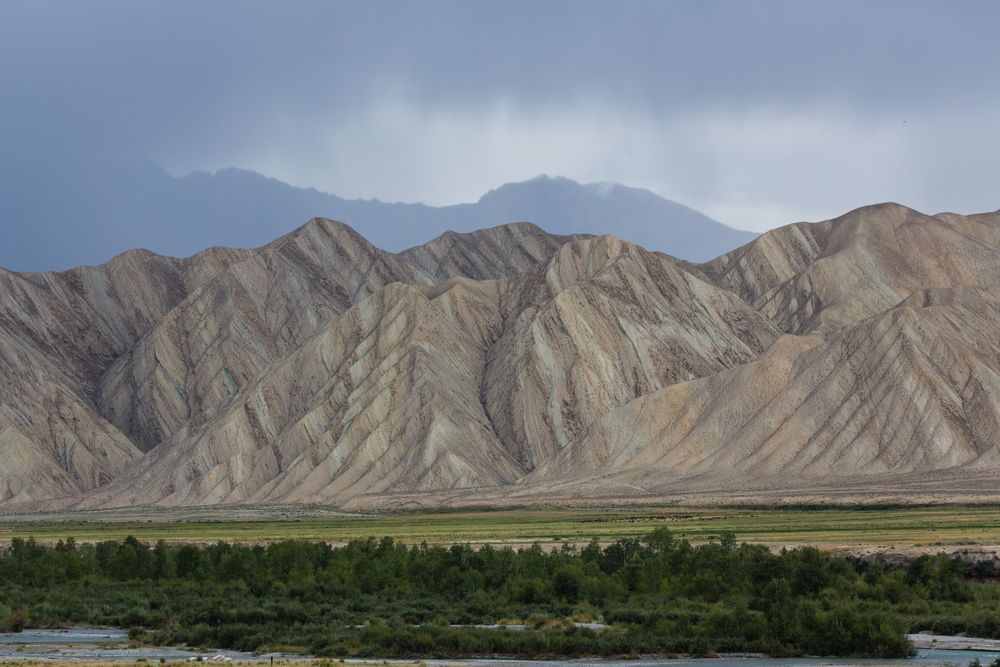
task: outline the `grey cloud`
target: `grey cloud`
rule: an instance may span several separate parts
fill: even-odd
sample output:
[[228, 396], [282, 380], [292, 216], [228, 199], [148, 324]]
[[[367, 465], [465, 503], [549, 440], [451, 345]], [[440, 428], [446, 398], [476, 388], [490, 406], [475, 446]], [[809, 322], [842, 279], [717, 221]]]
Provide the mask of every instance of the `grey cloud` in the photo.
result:
[[176, 172], [237, 165], [345, 196], [448, 203], [472, 199], [487, 188], [547, 171], [585, 180], [614, 180], [640, 185], [702, 209], [731, 224], [759, 229], [800, 218], [836, 213], [855, 205], [891, 198], [927, 208], [997, 208], [988, 172], [998, 141], [1000, 46], [994, 36], [1000, 10], [996, 2], [863, 1], [829, 2], [608, 1], [422, 2], [108, 1], [49, 3], [9, 0], [0, 5], [0, 139], [7, 172], [18, 165], [153, 158]]

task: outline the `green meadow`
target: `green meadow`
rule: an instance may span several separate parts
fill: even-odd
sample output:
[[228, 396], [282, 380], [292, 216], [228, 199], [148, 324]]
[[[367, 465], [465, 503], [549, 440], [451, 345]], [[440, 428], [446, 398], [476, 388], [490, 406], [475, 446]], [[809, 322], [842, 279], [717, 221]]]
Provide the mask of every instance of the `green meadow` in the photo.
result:
[[81, 542], [121, 539], [130, 535], [149, 543], [162, 539], [170, 543], [209, 543], [219, 541], [242, 543], [265, 543], [293, 539], [340, 543], [367, 537], [389, 537], [405, 543], [451, 544], [456, 543], [531, 544], [585, 543], [594, 538], [604, 541], [643, 535], [658, 527], [667, 527], [675, 534], [696, 543], [710, 540], [725, 532], [735, 533], [740, 540], [778, 547], [786, 545], [814, 545], [830, 550], [852, 550], [860, 546], [923, 547], [963, 544], [1000, 544], [1000, 507], [983, 505], [941, 506], [779, 507], [667, 507], [451, 511], [365, 515], [327, 515], [310, 517], [306, 511], [293, 518], [223, 519], [193, 515], [181, 519], [164, 512], [143, 520], [105, 515], [94, 517], [68, 515], [25, 518], [0, 517], [0, 545], [15, 537], [33, 537], [44, 544], [71, 537]]

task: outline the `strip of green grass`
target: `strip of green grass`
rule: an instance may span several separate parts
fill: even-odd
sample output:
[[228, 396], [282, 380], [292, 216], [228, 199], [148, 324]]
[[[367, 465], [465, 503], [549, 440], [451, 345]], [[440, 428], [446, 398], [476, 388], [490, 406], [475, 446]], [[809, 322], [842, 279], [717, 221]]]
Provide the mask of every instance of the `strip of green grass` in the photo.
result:
[[705, 508], [663, 507], [545, 510], [522, 509], [516, 510], [437, 512], [311, 518], [235, 520], [198, 519], [178, 521], [162, 515], [147, 521], [67, 520], [0, 521], [0, 545], [17, 536], [32, 536], [45, 543], [72, 536], [79, 541], [119, 540], [130, 534], [147, 543], [162, 539], [175, 543], [208, 543], [216, 541], [266, 543], [288, 539], [320, 540], [338, 543], [371, 536], [386, 536], [409, 543], [445, 544], [467, 542], [508, 543], [552, 542], [585, 542], [595, 538], [604, 541], [641, 535], [659, 526], [666, 526], [679, 536], [702, 542], [723, 532], [734, 532], [744, 541], [778, 545], [791, 544], [821, 545], [833, 549], [861, 544], [897, 546], [967, 543], [1000, 544], [1000, 506], [974, 506], [803, 508]]

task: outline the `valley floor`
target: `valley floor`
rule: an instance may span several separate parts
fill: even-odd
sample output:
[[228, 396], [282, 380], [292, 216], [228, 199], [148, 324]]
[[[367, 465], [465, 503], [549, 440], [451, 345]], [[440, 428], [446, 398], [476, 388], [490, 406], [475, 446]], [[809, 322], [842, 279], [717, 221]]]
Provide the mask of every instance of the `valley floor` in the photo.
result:
[[921, 553], [954, 552], [970, 560], [993, 559], [1000, 551], [1000, 505], [970, 505], [882, 506], [692, 507], [679, 506], [595, 507], [564, 509], [520, 509], [350, 514], [319, 506], [257, 506], [174, 509], [137, 508], [132, 510], [46, 513], [0, 515], [0, 546], [15, 537], [33, 537], [41, 543], [51, 544], [71, 536], [79, 542], [121, 539], [128, 535], [149, 543], [162, 539], [174, 544], [212, 544], [220, 540], [241, 543], [267, 543], [288, 539], [320, 540], [335, 544], [369, 536], [388, 537], [406, 543], [451, 544], [455, 543], [560, 546], [567, 543], [582, 546], [595, 538], [604, 544], [615, 539], [644, 535], [657, 526], [668, 526], [674, 534], [696, 543], [712, 540], [725, 532], [735, 533], [739, 540], [766, 545], [774, 549], [805, 545], [820, 547], [824, 551], [904, 558]]

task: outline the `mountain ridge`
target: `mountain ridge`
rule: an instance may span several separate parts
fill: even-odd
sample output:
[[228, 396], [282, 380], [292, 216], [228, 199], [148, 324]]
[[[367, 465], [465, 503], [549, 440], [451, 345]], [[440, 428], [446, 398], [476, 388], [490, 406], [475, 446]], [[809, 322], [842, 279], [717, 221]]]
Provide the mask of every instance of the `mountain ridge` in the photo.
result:
[[[600, 233], [613, 223], [620, 235], [651, 248], [696, 261], [706, 260], [754, 238], [756, 234], [732, 229], [696, 211], [641, 189], [615, 185], [584, 185], [565, 178], [541, 177], [495, 188], [474, 202], [435, 207], [417, 203], [388, 203], [373, 199], [346, 199], [311, 188], [298, 188], [251, 171], [232, 168], [174, 177], [148, 159], [128, 163], [40, 165], [26, 164], [0, 183], [0, 219], [17, 220], [20, 226], [0, 249], [0, 265], [27, 271], [94, 264], [96, 259], [143, 246], [165, 256], [186, 257], [206, 247], [259, 246], [267, 244], [287, 230], [288, 220], [307, 220], [318, 216], [346, 221], [378, 247], [397, 253], [421, 245], [447, 231], [466, 232], [516, 221], [533, 222], [556, 234]], [[34, 191], [49, 193], [44, 197], [28, 197]], [[65, 229], [64, 220], [75, 220], [71, 229]]]
[[0, 472], [0, 507], [105, 507], [261, 503], [325, 503], [353, 509], [693, 497], [805, 494], [841, 479], [838, 494], [862, 499], [889, 488], [909, 499], [961, 472], [976, 478], [1000, 472], [1000, 356], [1000, 213], [928, 216], [894, 203], [859, 208], [827, 222], [789, 224], [704, 264], [690, 264], [609, 235], [557, 236], [525, 222], [462, 233], [449, 232], [400, 254], [381, 250], [345, 223], [317, 218], [255, 250], [212, 248], [182, 260], [134, 250], [103, 264], [59, 273], [0, 273], [0, 447], [8, 464]]

